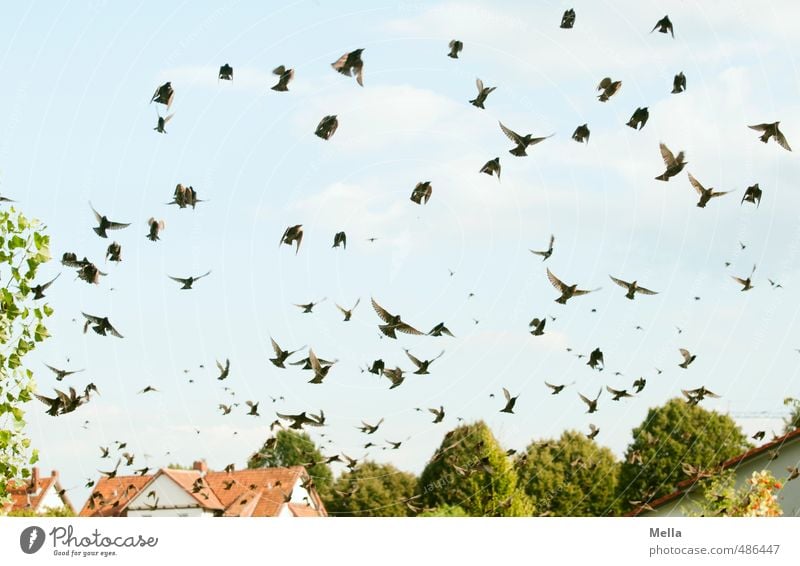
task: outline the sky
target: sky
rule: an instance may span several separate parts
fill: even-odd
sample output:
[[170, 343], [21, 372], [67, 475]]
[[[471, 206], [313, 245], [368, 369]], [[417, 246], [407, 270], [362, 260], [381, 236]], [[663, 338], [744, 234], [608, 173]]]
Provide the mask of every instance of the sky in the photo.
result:
[[[45, 470], [58, 469], [74, 503], [80, 507], [89, 493], [83, 484], [114, 465], [98, 449], [119, 439], [137, 456], [133, 468], [206, 460], [215, 469], [244, 463], [267, 437], [276, 412], [326, 411], [327, 427], [310, 431], [326, 453], [365, 457], [418, 473], [457, 419], [486, 420], [504, 447], [522, 450], [531, 442], [598, 425], [597, 441], [621, 456], [648, 409], [701, 384], [723, 397], [704, 401], [704, 407], [733, 415], [747, 432], [782, 430], [783, 398], [800, 395], [798, 387], [800, 229], [797, 154], [762, 142], [747, 125], [778, 120], [790, 144], [800, 145], [799, 43], [788, 2], [469, 2], [93, 2], [36, 3], [10, 5], [0, 24], [0, 67], [6, 80], [0, 103], [0, 193], [46, 224], [55, 260], [42, 268], [41, 279], [65, 273], [49, 290], [51, 338], [27, 358], [41, 393], [94, 381], [101, 394], [72, 414], [51, 418], [38, 401], [27, 405], [28, 430]], [[338, 360], [322, 385], [308, 384], [310, 373], [271, 366], [270, 335], [286, 350], [311, 346], [320, 357]], [[733, 192], [700, 207], [685, 172], [663, 184], [659, 141], [687, 154], [687, 169], [707, 187]], [[382, 339], [370, 297], [424, 332], [443, 320], [456, 337], [403, 336]], [[404, 347], [423, 360], [445, 352], [426, 375], [409, 375], [400, 388], [361, 369], [376, 358], [411, 371]], [[110, 234], [124, 248], [121, 264], [103, 263], [107, 241], [96, 236], [90, 202], [104, 215], [132, 226]], [[67, 250], [88, 257], [109, 274], [97, 285], [85, 284], [57, 261]], [[613, 403], [604, 391], [597, 414], [587, 415], [577, 392], [592, 397], [603, 387], [628, 388], [638, 376], [648, 380], [638, 397]], [[148, 103], [155, 88], [170, 80], [176, 91], [166, 135], [153, 131], [162, 106]], [[331, 63], [353, 49], [364, 48], [364, 87], [332, 70]], [[515, 158], [498, 121], [518, 132], [554, 136]], [[82, 333], [82, 312], [109, 317], [124, 339]], [[567, 283], [600, 291], [559, 304], [545, 267]], [[167, 206], [177, 182], [193, 186], [204, 201], [194, 210]], [[629, 302], [609, 274], [660, 292]], [[282, 63], [296, 71], [287, 93], [274, 92], [271, 70]], [[303, 224], [305, 236], [299, 252], [277, 244], [287, 226]], [[621, 90], [607, 103], [598, 102], [596, 86], [604, 76], [623, 81]], [[322, 116], [337, 114], [339, 130], [327, 141], [312, 135]], [[476, 76], [495, 88], [482, 110], [472, 107]], [[426, 206], [410, 202], [411, 190], [420, 181], [431, 181], [434, 193]], [[757, 182], [765, 193], [760, 207], [740, 203], [745, 188]], [[624, 125], [639, 106], [649, 107], [650, 119], [640, 132]], [[607, 369], [593, 372], [580, 357], [600, 346]], [[166, 276], [198, 275], [213, 271], [188, 292]], [[675, 38], [649, 30], [667, 12], [675, 26]], [[519, 397], [514, 415], [500, 413], [503, 387]], [[166, 221], [160, 242], [146, 239], [150, 217]], [[551, 315], [541, 338], [527, 333], [531, 318]], [[502, 180], [478, 173], [495, 156], [501, 159]], [[362, 449], [365, 441], [382, 442], [404, 440], [401, 450]], [[574, 30], [559, 29], [561, 14], [570, 6], [578, 13]], [[57, 382], [44, 364], [84, 371]], [[572, 141], [572, 131], [586, 122], [592, 131], [588, 145]], [[746, 277], [755, 264], [754, 288], [744, 294], [731, 276]], [[367, 438], [355, 427], [385, 418], [378, 433]], [[552, 233], [556, 250], [545, 263], [529, 249], [545, 249]], [[671, 95], [672, 77], [683, 70], [687, 92]], [[215, 361], [231, 360], [230, 378], [218, 382]], [[217, 81], [218, 68], [227, 62], [235, 69], [233, 82]], [[689, 369], [680, 369], [679, 347], [698, 355]], [[544, 381], [572, 384], [559, 396], [550, 396]], [[465, 44], [458, 60], [445, 56], [454, 37]], [[334, 305], [350, 306], [361, 300], [347, 324]], [[347, 249], [331, 248], [334, 233], [347, 232]], [[293, 305], [326, 298], [310, 315]], [[435, 425], [427, 408], [443, 406], [445, 421]], [[248, 416], [245, 400], [259, 401], [261, 417]], [[240, 403], [224, 417], [217, 404]], [[137, 394], [150, 384], [158, 393]]]

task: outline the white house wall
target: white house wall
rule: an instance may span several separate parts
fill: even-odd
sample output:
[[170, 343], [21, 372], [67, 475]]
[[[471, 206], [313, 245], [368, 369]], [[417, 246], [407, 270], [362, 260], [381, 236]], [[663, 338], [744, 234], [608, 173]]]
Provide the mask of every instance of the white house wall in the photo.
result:
[[[128, 505], [128, 516], [204, 516], [204, 510], [200, 507], [199, 502], [168, 476], [165, 474], [161, 474], [130, 501]], [[159, 509], [152, 510], [147, 506], [154, 505], [157, 500]], [[155, 491], [155, 496], [147, 497], [151, 491]]]

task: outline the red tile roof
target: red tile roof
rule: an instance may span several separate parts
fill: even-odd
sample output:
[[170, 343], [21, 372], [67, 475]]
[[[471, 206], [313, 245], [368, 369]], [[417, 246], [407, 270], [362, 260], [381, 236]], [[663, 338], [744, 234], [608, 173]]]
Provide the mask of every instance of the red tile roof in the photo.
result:
[[38, 471], [27, 482], [14, 482], [13, 480], [8, 483], [8, 490], [11, 497], [11, 504], [6, 506], [2, 512], [10, 512], [31, 509], [38, 513], [45, 510], [39, 508], [45, 497], [49, 489], [54, 488], [57, 493], [61, 492], [60, 497], [65, 507], [69, 508], [73, 513], [75, 510], [60, 484], [57, 471], [53, 471], [50, 477], [39, 477], [34, 487], [34, 480], [38, 475]]
[[96, 517], [117, 516], [133, 497], [139, 493], [155, 476], [118, 476], [114, 478], [102, 477], [96, 484], [92, 493], [80, 511], [79, 516], [92, 516]]
[[[772, 450], [781, 448], [788, 444], [800, 439], [800, 428], [799, 428], [760, 446], [751, 449], [737, 456], [724, 461], [720, 466], [721, 469], [735, 469], [738, 465], [755, 457], [766, 453]], [[678, 483], [676, 490], [653, 501], [649, 505], [653, 510], [676, 499], [687, 492], [698, 480], [695, 478], [690, 478]], [[626, 514], [626, 516], [636, 516], [649, 510], [642, 506]]]

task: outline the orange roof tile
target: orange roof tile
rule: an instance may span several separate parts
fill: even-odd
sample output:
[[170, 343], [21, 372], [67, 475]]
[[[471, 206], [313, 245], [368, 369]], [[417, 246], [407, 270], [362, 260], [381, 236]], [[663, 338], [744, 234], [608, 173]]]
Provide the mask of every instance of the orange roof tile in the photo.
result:
[[118, 476], [114, 478], [102, 477], [96, 484], [92, 493], [80, 512], [78, 516], [93, 516], [98, 517], [117, 516], [133, 497], [143, 490], [155, 476], [144, 476], [136, 475], [134, 476]]

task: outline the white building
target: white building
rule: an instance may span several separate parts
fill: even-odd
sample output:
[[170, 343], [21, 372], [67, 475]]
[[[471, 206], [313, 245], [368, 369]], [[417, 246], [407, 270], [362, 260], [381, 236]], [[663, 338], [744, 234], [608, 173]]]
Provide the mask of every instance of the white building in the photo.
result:
[[162, 468], [153, 475], [105, 477], [101, 478], [80, 513], [81, 516], [115, 516], [146, 517], [150, 516], [235, 517], [266, 517], [328, 516], [325, 508], [304, 467], [250, 469], [227, 472], [214, 472], [207, 469], [205, 462], [195, 462], [192, 470]]
[[45, 513], [48, 509], [65, 508], [74, 514], [74, 509], [59, 481], [59, 476], [56, 470], [52, 470], [50, 477], [41, 477], [39, 467], [33, 467], [30, 480], [24, 483], [16, 482], [11, 482], [8, 487], [11, 498], [11, 504], [4, 509], [2, 513], [10, 513], [24, 511], [31, 511], [37, 514]]

